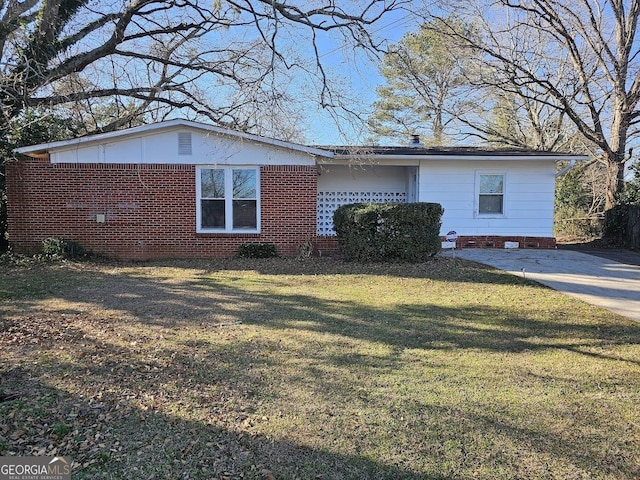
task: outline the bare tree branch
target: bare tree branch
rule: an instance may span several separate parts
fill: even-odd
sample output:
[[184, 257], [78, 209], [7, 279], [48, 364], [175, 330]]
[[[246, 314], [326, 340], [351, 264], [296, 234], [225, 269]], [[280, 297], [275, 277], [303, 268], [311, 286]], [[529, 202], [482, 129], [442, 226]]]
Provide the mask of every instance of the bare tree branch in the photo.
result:
[[[86, 102], [93, 98], [128, 97], [141, 106], [161, 103], [202, 115], [212, 121], [227, 124], [228, 119], [216, 117], [220, 114], [216, 101], [223, 105], [243, 90], [262, 96], [269, 91], [282, 102], [285, 97], [278, 89], [300, 74], [319, 84], [319, 101], [323, 106], [339, 107], [331, 98], [331, 85], [318, 48], [318, 35], [334, 31], [366, 50], [379, 47], [366, 28], [391, 11], [399, 8], [409, 0], [358, 0], [344, 4], [263, 0], [230, 0], [210, 3], [191, 0], [142, 0], [102, 6], [104, 11], [95, 10], [88, 1], [50, 0], [10, 0], [0, 3], [0, 16], [4, 21], [0, 30], [0, 130], [5, 131], [26, 108], [59, 107], [67, 103]], [[59, 93], [57, 85], [75, 75], [90, 76], [91, 80], [82, 90]], [[297, 45], [293, 38], [308, 42], [310, 54], [305, 60], [292, 53]], [[215, 85], [220, 94], [204, 99], [204, 85]], [[117, 126], [118, 122], [108, 121], [107, 127]]]
[[[625, 151], [637, 132], [629, 127], [636, 121], [640, 91], [640, 67], [638, 63], [640, 44], [637, 38], [637, 26], [640, 13], [640, 0], [500, 0], [493, 2], [479, 0], [475, 5], [470, 2], [454, 2], [457, 12], [475, 19], [485, 32], [481, 38], [462, 35], [454, 29], [445, 16], [437, 16], [443, 31], [457, 41], [464, 42], [478, 53], [482, 67], [489, 74], [482, 77], [479, 84], [511, 93], [518, 93], [528, 101], [538, 102], [559, 112], [571, 121], [583, 137], [597, 145], [608, 168], [609, 175], [608, 182], [607, 207], [611, 208], [624, 184], [624, 165], [627, 160]], [[545, 49], [535, 47], [534, 40], [544, 41]]]

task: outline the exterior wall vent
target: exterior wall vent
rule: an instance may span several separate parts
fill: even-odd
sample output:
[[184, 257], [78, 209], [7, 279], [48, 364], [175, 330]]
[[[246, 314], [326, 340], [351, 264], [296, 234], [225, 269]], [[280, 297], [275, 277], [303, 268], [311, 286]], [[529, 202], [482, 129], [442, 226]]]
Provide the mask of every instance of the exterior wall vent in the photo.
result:
[[192, 155], [192, 137], [191, 132], [178, 132], [178, 155]]

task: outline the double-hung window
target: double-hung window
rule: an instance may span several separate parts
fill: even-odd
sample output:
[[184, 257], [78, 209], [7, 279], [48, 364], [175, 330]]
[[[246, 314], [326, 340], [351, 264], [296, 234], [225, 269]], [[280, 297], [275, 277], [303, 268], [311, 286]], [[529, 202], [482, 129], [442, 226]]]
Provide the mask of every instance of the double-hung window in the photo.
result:
[[503, 216], [505, 212], [504, 208], [505, 190], [505, 174], [489, 173], [479, 173], [477, 176], [477, 190], [478, 194], [477, 203], [477, 211], [478, 215], [487, 216]]
[[259, 231], [259, 169], [254, 167], [197, 167], [197, 232], [220, 232], [255, 233]]

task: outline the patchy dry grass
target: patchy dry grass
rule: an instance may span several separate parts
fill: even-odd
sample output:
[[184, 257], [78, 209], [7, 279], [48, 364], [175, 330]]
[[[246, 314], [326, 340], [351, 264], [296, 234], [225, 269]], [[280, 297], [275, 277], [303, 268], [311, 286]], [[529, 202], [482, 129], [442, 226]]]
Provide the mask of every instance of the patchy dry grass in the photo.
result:
[[0, 267], [0, 388], [6, 396], [0, 403], [0, 455], [69, 455], [74, 461], [74, 479], [184, 478], [197, 479], [396, 479], [495, 478], [628, 479], [640, 477], [640, 329], [635, 323], [535, 284], [471, 263], [442, 258], [423, 265], [355, 265], [329, 260], [297, 261], [279, 259], [262, 261], [238, 260], [142, 264], [47, 264], [24, 268]]

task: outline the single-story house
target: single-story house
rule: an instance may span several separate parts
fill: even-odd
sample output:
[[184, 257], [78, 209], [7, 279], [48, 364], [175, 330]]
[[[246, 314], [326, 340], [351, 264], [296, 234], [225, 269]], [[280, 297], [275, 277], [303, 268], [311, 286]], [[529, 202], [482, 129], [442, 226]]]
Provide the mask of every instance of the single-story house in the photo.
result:
[[548, 152], [473, 148], [426, 148], [420, 144], [398, 147], [321, 147], [300, 145], [184, 120], [173, 120], [129, 129], [16, 149], [20, 158], [6, 165], [9, 240], [15, 252], [40, 250], [43, 240], [52, 236], [76, 241], [91, 251], [124, 259], [183, 257], [233, 256], [240, 244], [251, 242], [273, 242], [282, 255], [295, 255], [300, 246], [312, 243], [319, 252], [336, 251], [337, 245], [331, 218], [338, 205], [356, 202], [438, 202], [444, 207], [442, 235], [455, 230], [459, 247], [504, 247], [506, 242], [516, 242], [520, 248], [555, 248], [553, 228], [555, 162], [581, 160], [580, 156]]

